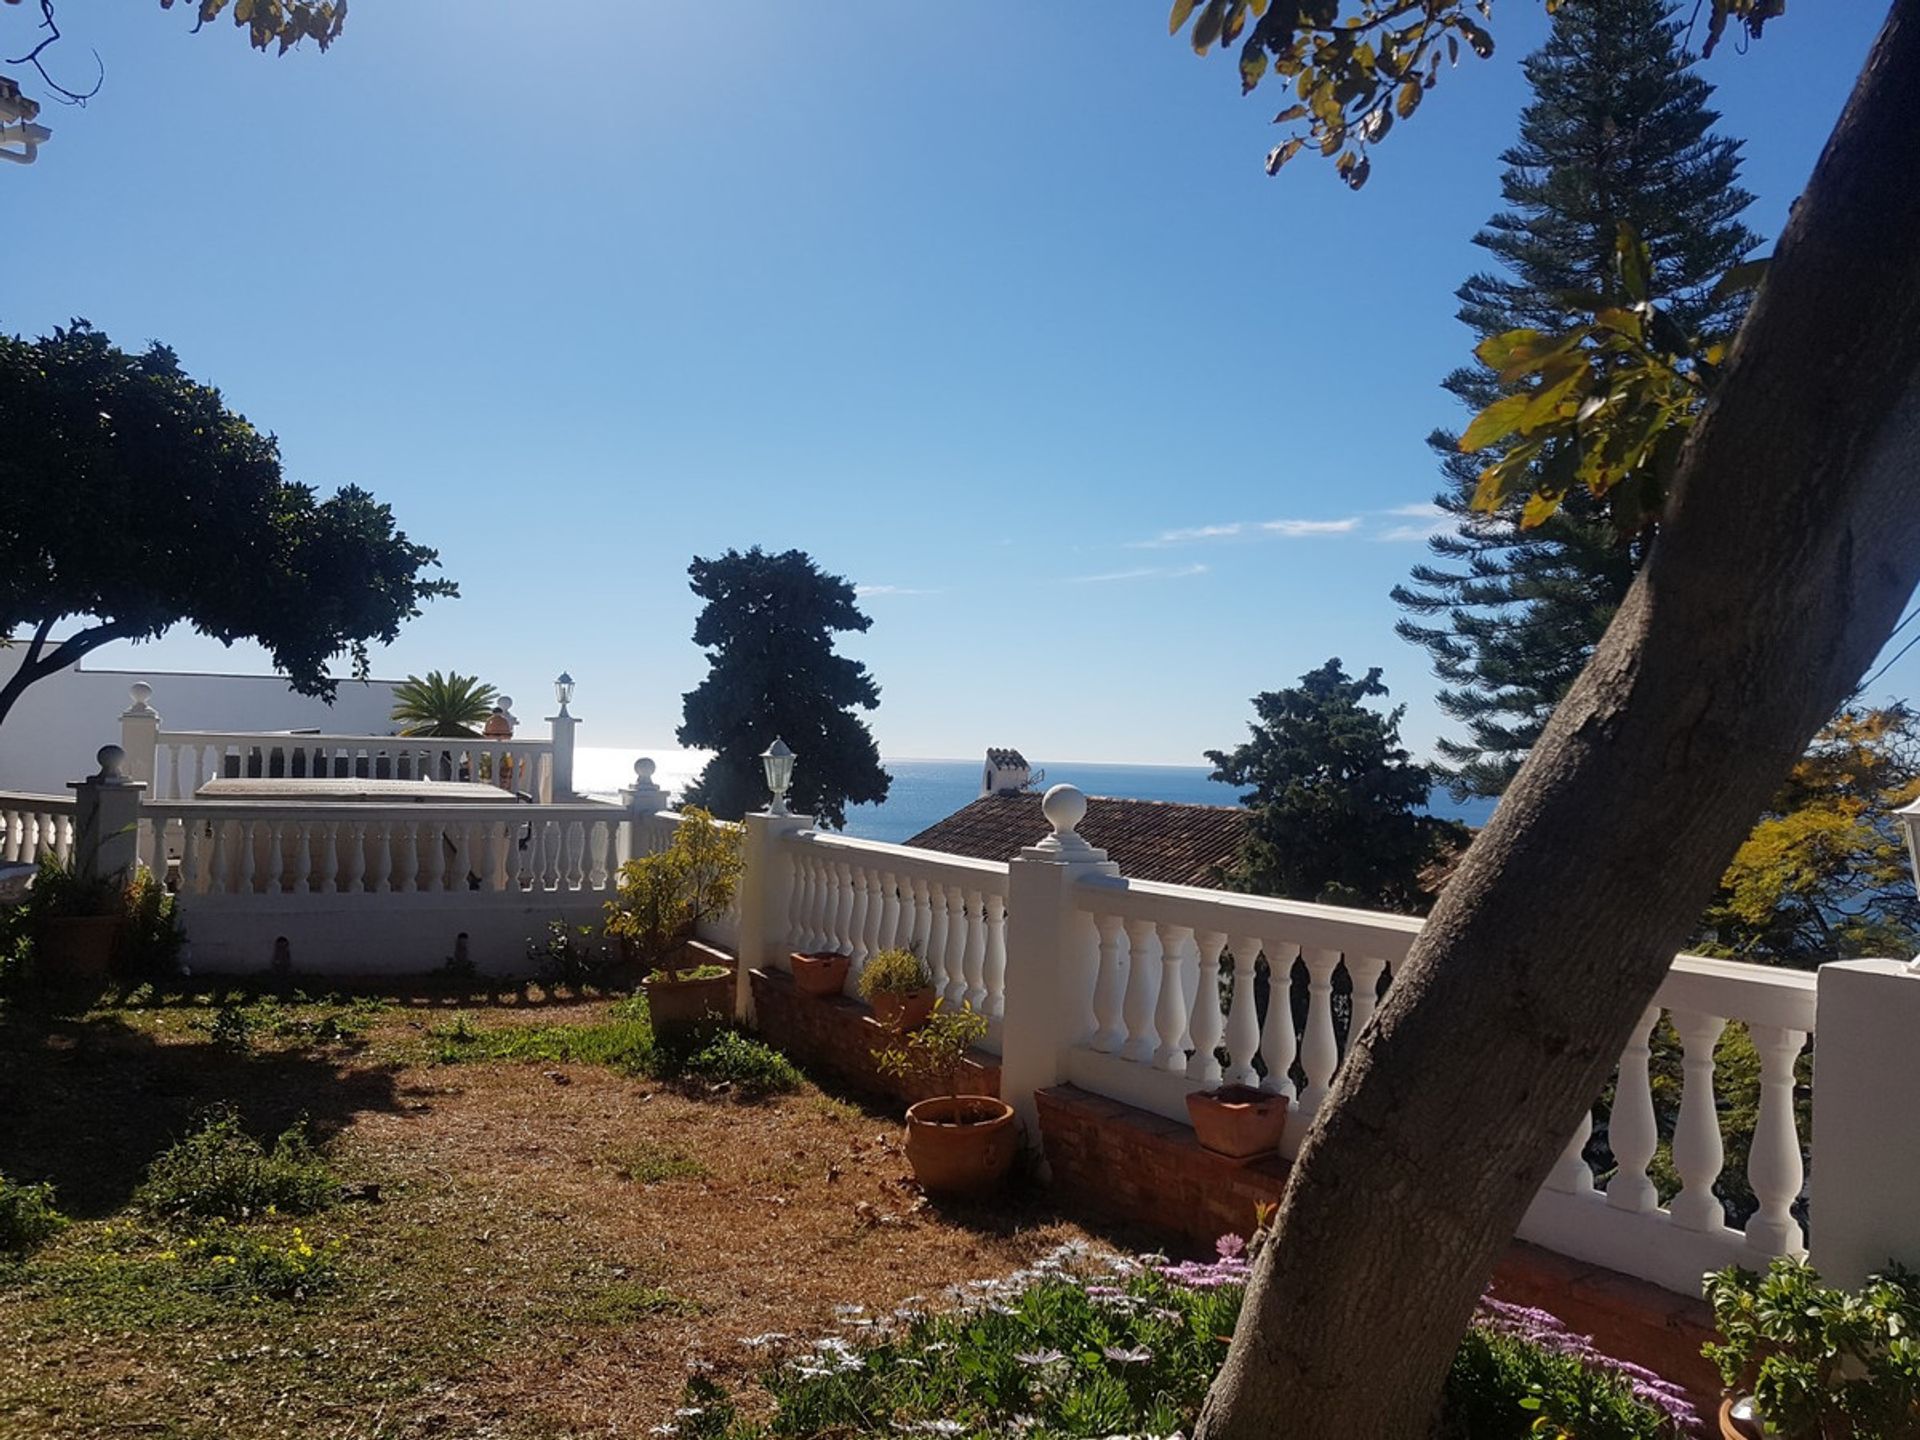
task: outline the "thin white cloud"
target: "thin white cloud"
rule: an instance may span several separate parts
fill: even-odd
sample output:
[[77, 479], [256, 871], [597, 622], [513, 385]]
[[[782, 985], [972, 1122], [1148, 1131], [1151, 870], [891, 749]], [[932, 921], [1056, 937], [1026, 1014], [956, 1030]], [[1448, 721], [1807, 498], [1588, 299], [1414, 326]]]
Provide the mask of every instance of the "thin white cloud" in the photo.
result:
[[1281, 519], [1259, 522], [1236, 522], [1205, 525], [1168, 530], [1153, 538], [1129, 543], [1129, 548], [1157, 548], [1240, 537], [1262, 537], [1300, 538], [1345, 534], [1358, 529], [1362, 523], [1359, 515], [1331, 520]]
[[1091, 584], [1146, 580], [1165, 580], [1187, 578], [1207, 573], [1210, 567], [1204, 563], [1178, 567], [1140, 567], [1126, 570], [1079, 576], [1069, 578], [1069, 583], [1080, 584]]
[[941, 594], [941, 590], [884, 584], [856, 584], [855, 589], [856, 596], [862, 597], [883, 596], [920, 596]]
[[1377, 513], [1389, 516], [1401, 517], [1418, 522], [1391, 526], [1375, 534], [1373, 538], [1381, 543], [1420, 542], [1437, 535], [1449, 533], [1454, 527], [1454, 519], [1436, 504], [1426, 502], [1398, 506]]

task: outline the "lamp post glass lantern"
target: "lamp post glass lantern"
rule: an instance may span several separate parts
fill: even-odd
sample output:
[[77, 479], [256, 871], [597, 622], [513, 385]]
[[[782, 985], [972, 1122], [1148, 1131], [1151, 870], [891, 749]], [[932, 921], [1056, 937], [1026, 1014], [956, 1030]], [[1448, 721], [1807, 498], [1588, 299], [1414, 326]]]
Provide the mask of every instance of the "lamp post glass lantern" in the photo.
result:
[[786, 801], [786, 795], [790, 787], [795, 761], [794, 752], [778, 736], [761, 756], [767, 785], [772, 797], [768, 813], [775, 815], [786, 815], [790, 813]]
[[566, 708], [574, 693], [575, 683], [572, 677], [563, 670], [554, 682], [555, 694], [562, 714], [568, 713]]

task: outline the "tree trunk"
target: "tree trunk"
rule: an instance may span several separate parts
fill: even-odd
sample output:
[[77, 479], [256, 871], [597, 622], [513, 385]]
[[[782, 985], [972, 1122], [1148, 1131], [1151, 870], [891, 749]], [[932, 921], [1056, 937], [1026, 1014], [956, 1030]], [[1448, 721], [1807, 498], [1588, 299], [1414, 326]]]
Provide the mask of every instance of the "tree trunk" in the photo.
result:
[[1920, 573], [1920, 27], [1920, 0], [1898, 0], [1789, 225], [1714, 399], [1693, 436], [1660, 539], [1597, 651], [1451, 882], [1373, 1022], [1357, 1041], [1303, 1150], [1253, 1277], [1242, 1322], [1196, 1431], [1205, 1440], [1403, 1440], [1426, 1433], [1450, 1358], [1499, 1253], [1607, 1075], [1731, 856], [1790, 765], [1881, 649]]

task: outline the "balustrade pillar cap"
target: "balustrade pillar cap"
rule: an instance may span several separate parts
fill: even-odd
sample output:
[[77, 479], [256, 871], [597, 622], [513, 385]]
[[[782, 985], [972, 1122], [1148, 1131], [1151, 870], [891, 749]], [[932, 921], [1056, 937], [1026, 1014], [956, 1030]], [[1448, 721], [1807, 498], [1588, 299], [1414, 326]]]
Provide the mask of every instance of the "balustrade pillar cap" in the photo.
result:
[[130, 706], [123, 714], [122, 719], [154, 717], [155, 713], [148, 703], [154, 690], [150, 683], [142, 680], [131, 683], [129, 688]]
[[1053, 832], [1025, 852], [1034, 858], [1079, 862], [1102, 862], [1107, 853], [1090, 845], [1077, 832], [1077, 827], [1084, 818], [1088, 808], [1087, 797], [1073, 785], [1055, 784], [1047, 790], [1042, 802], [1042, 811]]

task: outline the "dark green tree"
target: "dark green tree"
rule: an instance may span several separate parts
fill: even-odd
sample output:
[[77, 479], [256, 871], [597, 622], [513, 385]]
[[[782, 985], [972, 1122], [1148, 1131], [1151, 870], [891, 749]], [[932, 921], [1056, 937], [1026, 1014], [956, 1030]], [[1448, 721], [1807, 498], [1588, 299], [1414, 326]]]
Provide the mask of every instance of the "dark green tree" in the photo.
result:
[[[344, 654], [363, 677], [370, 642], [389, 642], [426, 599], [458, 594], [452, 581], [422, 577], [438, 565], [436, 551], [410, 542], [387, 507], [354, 486], [321, 501], [313, 489], [284, 479], [276, 440], [225, 407], [219, 392], [184, 375], [173, 352], [157, 343], [138, 355], [121, 350], [82, 320], [35, 341], [0, 334], [0, 644], [27, 631], [23, 661], [0, 692], [0, 722], [27, 687], [113, 640], [155, 638], [179, 622], [226, 643], [249, 637], [265, 646], [296, 692], [330, 697], [337, 686], [328, 662]], [[70, 620], [76, 625], [55, 643], [53, 630]]]
[[[1594, 298], [1616, 292], [1615, 255], [1620, 226], [1630, 226], [1650, 253], [1648, 288], [1674, 326], [1709, 343], [1730, 336], [1745, 309], [1745, 291], [1716, 291], [1716, 282], [1759, 241], [1738, 219], [1752, 198], [1737, 185], [1740, 142], [1712, 135], [1711, 85], [1694, 73], [1667, 0], [1583, 0], [1556, 10], [1549, 41], [1523, 64], [1534, 94], [1522, 117], [1519, 142], [1503, 155], [1505, 206], [1474, 239], [1500, 263], [1461, 285], [1459, 318], [1482, 340], [1522, 327], [1556, 333], [1592, 312]], [[1492, 515], [1472, 509], [1476, 485], [1493, 453], [1462, 454], [1452, 431], [1429, 437], [1446, 479], [1436, 502], [1455, 525], [1429, 542], [1436, 562], [1418, 565], [1392, 598], [1408, 612], [1397, 632], [1427, 650], [1444, 685], [1437, 702], [1465, 731], [1438, 741], [1454, 795], [1500, 796], [1603, 633], [1651, 542], [1658, 496], [1624, 485], [1602, 500], [1555, 477], [1569, 447], [1551, 447], [1531, 464], [1536, 487], [1565, 492], [1557, 510], [1531, 529], [1519, 525], [1526, 496], [1519, 493]], [[1527, 385], [1478, 360], [1447, 375], [1443, 386], [1474, 412]]]
[[762, 808], [769, 798], [759, 754], [778, 736], [798, 755], [789, 803], [834, 829], [844, 827], [847, 804], [883, 802], [891, 784], [868, 726], [852, 710], [876, 708], [880, 691], [862, 663], [834, 654], [835, 633], [867, 631], [872, 621], [858, 609], [852, 584], [820, 570], [809, 556], [797, 550], [769, 555], [756, 546], [744, 553], [732, 549], [715, 559], [696, 558], [688, 568], [693, 592], [707, 602], [695, 625], [694, 642], [710, 651], [711, 672], [684, 700], [684, 722], [677, 732], [680, 743], [717, 752], [684, 797], [726, 820]]
[[1241, 857], [1229, 880], [1237, 889], [1294, 899], [1376, 907], [1406, 913], [1424, 913], [1433, 900], [1422, 876], [1437, 860], [1466, 844], [1464, 827], [1423, 813], [1433, 776], [1400, 745], [1398, 726], [1405, 707], [1382, 713], [1364, 702], [1388, 694], [1377, 668], [1354, 680], [1336, 658], [1303, 676], [1299, 686], [1255, 696], [1251, 739], [1232, 751], [1208, 751], [1214, 779], [1243, 788], [1242, 801], [1253, 811]]

